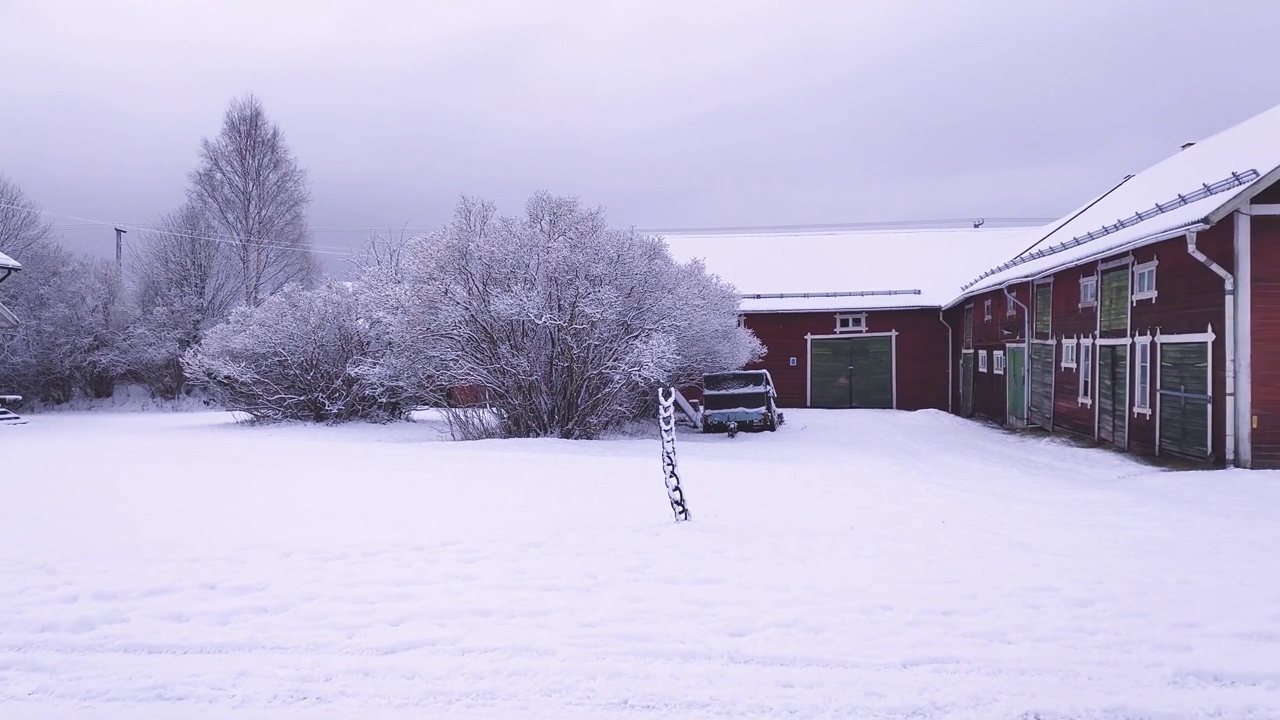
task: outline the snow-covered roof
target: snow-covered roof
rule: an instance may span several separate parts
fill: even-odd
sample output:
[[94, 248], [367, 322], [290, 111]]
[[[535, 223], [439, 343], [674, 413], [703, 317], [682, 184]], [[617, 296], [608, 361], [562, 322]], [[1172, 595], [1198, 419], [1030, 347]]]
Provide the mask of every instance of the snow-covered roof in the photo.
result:
[[21, 269], [22, 266], [15, 260], [0, 251], [0, 269]]
[[983, 270], [1020, 252], [1044, 234], [1043, 228], [982, 228], [837, 232], [679, 235], [665, 238], [676, 260], [704, 259], [708, 270], [734, 285], [743, 296], [742, 312], [785, 312], [940, 307], [958, 295], [962, 284]]
[[1233, 201], [1254, 194], [1273, 181], [1275, 172], [1280, 166], [1280, 106], [1276, 107], [1182, 150], [1163, 161], [1126, 180], [1087, 205], [1047, 228], [1047, 236], [1028, 252], [1005, 263], [998, 263], [967, 280], [964, 296], [980, 292], [1011, 282], [1029, 279], [1088, 260], [1168, 237], [1181, 231], [1212, 224], [1234, 208]]

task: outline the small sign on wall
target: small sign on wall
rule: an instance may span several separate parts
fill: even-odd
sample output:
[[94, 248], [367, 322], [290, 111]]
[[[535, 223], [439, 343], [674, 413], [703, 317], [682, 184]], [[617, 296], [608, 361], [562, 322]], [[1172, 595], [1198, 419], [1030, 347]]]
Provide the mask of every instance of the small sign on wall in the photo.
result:
[[795, 357], [790, 357], [789, 360], [789, 365], [793, 367], [797, 366], [797, 358]]

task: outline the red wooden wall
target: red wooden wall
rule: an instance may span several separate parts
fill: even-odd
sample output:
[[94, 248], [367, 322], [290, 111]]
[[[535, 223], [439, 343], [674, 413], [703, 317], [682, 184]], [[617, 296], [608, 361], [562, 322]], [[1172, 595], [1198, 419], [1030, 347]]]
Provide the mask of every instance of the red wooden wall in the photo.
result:
[[[1132, 255], [1134, 265], [1157, 259], [1157, 299], [1130, 303], [1130, 334], [1167, 334], [1204, 333], [1211, 324], [1217, 337], [1212, 347], [1213, 429], [1213, 452], [1221, 460], [1225, 442], [1225, 368], [1224, 299], [1222, 279], [1188, 254], [1184, 236], [1062, 270], [1052, 275], [1051, 333], [1055, 341], [1053, 431], [1095, 438], [1096, 409], [1079, 403], [1079, 368], [1061, 368], [1061, 339], [1092, 336], [1097, 332], [1097, 305], [1080, 308], [1080, 277], [1094, 275], [1099, 263]], [[1275, 310], [1255, 309], [1254, 324], [1271, 324], [1267, 335], [1275, 350], [1254, 351], [1255, 376], [1271, 377], [1267, 401], [1273, 409], [1273, 435], [1262, 434], [1270, 440], [1276, 461], [1280, 463], [1280, 279], [1261, 292], [1274, 304]], [[1009, 339], [1023, 337], [1022, 316], [1005, 319], [1003, 293], [995, 291], [972, 296], [975, 351], [1003, 349]], [[976, 414], [1003, 422], [1006, 415], [1005, 378], [975, 371], [974, 398]], [[1132, 400], [1136, 385], [1131, 344], [1128, 400], [1129, 450], [1146, 454], [1155, 453], [1155, 418], [1132, 414]], [[1198, 236], [1198, 249], [1229, 271], [1234, 271], [1233, 222], [1230, 218]], [[1268, 274], [1280, 278], [1280, 220], [1261, 233], [1276, 240], [1277, 249], [1255, 259], [1255, 279]], [[946, 317], [955, 329], [953, 364], [957, 371], [951, 390], [954, 409], [960, 408], [958, 367], [965, 302], [947, 310]], [[1154, 408], [1158, 346], [1153, 345], [1151, 383]], [[1029, 285], [1017, 286], [1018, 297], [1031, 306]], [[984, 300], [992, 299], [993, 319], [984, 320]], [[1259, 356], [1269, 352], [1277, 358], [1273, 364], [1259, 364]], [[1262, 298], [1255, 283], [1255, 308]], [[1259, 403], [1259, 390], [1255, 384], [1255, 404]]]
[[[1007, 376], [994, 374], [992, 353], [997, 350], [1007, 351], [1007, 343], [1024, 341], [1026, 331], [1026, 314], [1016, 302], [1010, 302], [1003, 291], [998, 289], [977, 295], [947, 310], [945, 316], [953, 331], [951, 360], [953, 377], [951, 392], [952, 407], [958, 413], [961, 407], [960, 388], [960, 364], [963, 345], [963, 322], [966, 303], [973, 302], [972, 347], [975, 351], [974, 368], [974, 414], [1004, 424], [1007, 419]], [[1030, 308], [1028, 284], [1010, 286], [1011, 292], [1015, 292], [1017, 299]], [[979, 372], [978, 352], [987, 352], [987, 373]], [[992, 316], [989, 321], [985, 316], [985, 301], [989, 299], [992, 305]], [[1011, 304], [1014, 314], [1007, 314]]]
[[1051, 334], [1055, 342], [1054, 367], [1054, 397], [1052, 422], [1053, 430], [1090, 438], [1094, 438], [1095, 408], [1079, 403], [1079, 368], [1062, 368], [1062, 339], [1089, 336], [1097, 330], [1097, 304], [1080, 308], [1080, 278], [1096, 274], [1097, 262], [1092, 262], [1061, 271], [1051, 276], [1052, 290]]
[[[896, 382], [898, 408], [904, 410], [947, 409], [946, 330], [936, 309], [867, 311], [867, 333], [896, 332]], [[836, 311], [793, 313], [750, 313], [745, 315], [745, 323], [768, 349], [761, 362], [749, 367], [768, 369], [778, 389], [779, 405], [785, 407], [806, 407], [808, 335], [821, 336], [834, 335]], [[793, 367], [789, 362], [793, 357], [797, 360]], [[854, 337], [862, 333], [845, 333]]]

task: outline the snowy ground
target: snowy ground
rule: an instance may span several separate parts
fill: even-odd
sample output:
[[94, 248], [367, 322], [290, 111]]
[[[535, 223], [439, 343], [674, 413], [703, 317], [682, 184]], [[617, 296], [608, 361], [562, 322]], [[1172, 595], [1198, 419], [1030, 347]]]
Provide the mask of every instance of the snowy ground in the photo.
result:
[[245, 427], [224, 414], [108, 413], [36, 415], [27, 426], [0, 428], [0, 706], [3, 718], [427, 718], [1280, 718], [1280, 478], [1270, 473], [1163, 473], [1109, 453], [1008, 435], [935, 413], [793, 411], [781, 432], [735, 438], [681, 436], [680, 461], [695, 522], [672, 524], [662, 485], [657, 440], [439, 442], [428, 423], [380, 427]]

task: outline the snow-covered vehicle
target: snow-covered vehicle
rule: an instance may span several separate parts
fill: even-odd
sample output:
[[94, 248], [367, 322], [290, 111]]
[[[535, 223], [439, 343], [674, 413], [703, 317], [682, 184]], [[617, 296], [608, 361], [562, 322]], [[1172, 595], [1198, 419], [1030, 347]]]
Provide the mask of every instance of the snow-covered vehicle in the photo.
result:
[[778, 409], [776, 403], [776, 391], [770, 374], [765, 370], [749, 370], [705, 375], [703, 379], [703, 391], [701, 424], [703, 432], [726, 432], [732, 437], [740, 430], [762, 430], [775, 431], [784, 421], [783, 415]]

